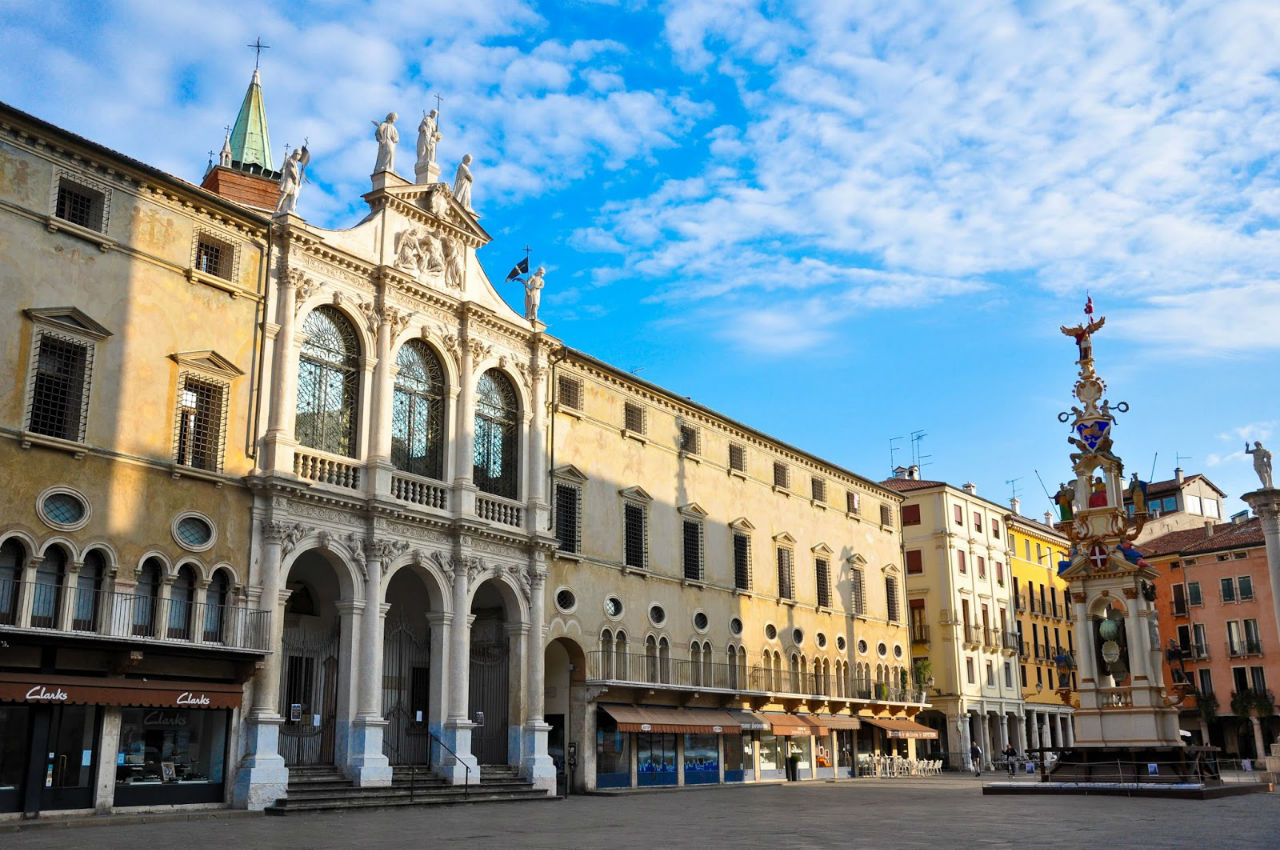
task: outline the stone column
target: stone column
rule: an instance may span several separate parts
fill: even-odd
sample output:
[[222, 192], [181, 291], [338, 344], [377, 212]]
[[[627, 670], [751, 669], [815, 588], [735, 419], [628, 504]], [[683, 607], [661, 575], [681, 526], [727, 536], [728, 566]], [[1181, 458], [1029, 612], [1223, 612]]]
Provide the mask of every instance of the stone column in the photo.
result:
[[114, 793], [116, 785], [116, 758], [119, 751], [119, 741], [122, 722], [122, 709], [115, 706], [105, 706], [101, 708], [102, 716], [102, 727], [98, 749], [97, 768], [95, 780], [94, 805], [95, 813], [101, 815], [110, 814], [114, 805]]
[[1009, 715], [1002, 713], [999, 717], [999, 742], [1001, 753], [1008, 747], [1009, 741]]
[[1060, 713], [1056, 712], [1050, 715], [1052, 724], [1051, 729], [1051, 739], [1053, 748], [1061, 750], [1063, 747], [1063, 738]]
[[980, 742], [980, 746], [982, 750], [982, 760], [984, 769], [990, 769], [992, 765], [991, 740], [990, 733], [990, 716], [984, 709], [977, 717], [979, 722]]
[[1052, 748], [1052, 742], [1050, 736], [1050, 726], [1048, 720], [1047, 715], [1043, 713], [1038, 713], [1038, 723], [1039, 723], [1041, 746], [1045, 748]]
[[[969, 717], [968, 713], [947, 714], [948, 734], [948, 740], [954, 742], [949, 748], [950, 754], [954, 754], [954, 758], [948, 760], [952, 762], [950, 766], [962, 769], [969, 764], [970, 734]], [[855, 749], [855, 765], [856, 763], [856, 747]]]
[[1280, 623], [1280, 488], [1267, 488], [1244, 494], [1241, 498], [1248, 503], [1259, 519], [1263, 533], [1269, 574], [1275, 621]]
[[280, 686], [284, 601], [288, 594], [281, 589], [283, 544], [291, 529], [283, 524], [263, 522], [261, 531], [263, 557], [260, 580], [263, 589], [258, 605], [269, 619], [270, 651], [264, 658], [254, 677], [251, 707], [243, 722], [244, 754], [235, 777], [233, 806], [259, 811], [286, 794], [289, 774], [278, 748], [280, 727], [283, 721], [277, 710]]
[[1028, 748], [1028, 741], [1026, 725], [1026, 719], [1025, 714], [1016, 716], [1016, 746], [1019, 754], [1025, 756]]
[[305, 278], [299, 269], [289, 269], [277, 276], [276, 324], [267, 328], [267, 336], [272, 339], [272, 375], [269, 391], [268, 421], [264, 444], [264, 454], [260, 462], [261, 468], [289, 474], [293, 469], [294, 428], [296, 412], [296, 390], [298, 367], [295, 345], [297, 300], [297, 288], [301, 286], [309, 290], [315, 287], [315, 283]]
[[473, 516], [475, 512], [474, 458], [476, 391], [475, 361], [477, 352], [469, 336], [470, 316], [465, 310], [462, 317], [462, 325], [459, 378], [460, 390], [458, 397], [455, 444], [455, 470], [454, 487], [456, 495], [454, 509], [454, 516]]
[[[369, 409], [371, 413], [368, 447], [369, 469], [366, 485], [366, 494], [371, 497], [390, 492], [393, 467], [390, 460], [392, 440], [392, 409], [393, 405], [395, 365], [391, 352], [392, 344], [392, 325], [398, 318], [400, 312], [385, 304], [377, 314], [376, 361], [374, 367]], [[383, 292], [380, 298], [385, 299], [385, 282], [380, 282]]]
[[528, 444], [528, 492], [527, 531], [533, 535], [548, 529], [550, 513], [547, 492], [546, 447], [546, 381], [548, 369], [539, 362], [536, 338], [533, 347], [534, 364], [530, 372], [531, 386], [531, 413]]
[[61, 578], [62, 586], [59, 609], [56, 613], [55, 628], [60, 631], [71, 631], [73, 622], [79, 576], [84, 561], [72, 561], [67, 564], [67, 569]]
[[1065, 747], [1069, 749], [1074, 748], [1075, 745], [1073, 723], [1073, 716], [1069, 714], [1063, 716], [1063, 729], [1065, 737]]
[[1256, 761], [1260, 763], [1266, 757], [1268, 752], [1266, 746], [1259, 717], [1256, 710], [1250, 710], [1250, 719], [1255, 745]]
[[444, 752], [441, 759], [441, 772], [453, 784], [477, 784], [479, 780], [479, 765], [471, 751], [471, 735], [474, 724], [468, 716], [469, 684], [470, 629], [473, 618], [470, 611], [468, 559], [457, 553], [454, 560], [452, 592], [453, 618], [450, 624], [449, 687], [449, 710], [446, 725], [445, 743], [453, 750], [453, 755]]
[[545, 569], [542, 552], [531, 556], [528, 568], [530, 579], [530, 627], [527, 643], [527, 693], [528, 719], [525, 730], [521, 769], [523, 774], [533, 782], [535, 787], [546, 790], [548, 794], [554, 794], [556, 789], [556, 770], [554, 762], [547, 753], [547, 742], [550, 725], [545, 722], [545, 653], [544, 640], [545, 606]]
[[382, 602], [381, 576], [382, 561], [374, 547], [369, 547], [364, 554], [365, 575], [364, 606], [360, 616], [359, 662], [358, 679], [357, 712], [351, 727], [351, 738], [348, 750], [348, 762], [355, 785], [362, 787], [385, 787], [392, 783], [392, 769], [383, 750], [383, 730], [387, 724], [382, 715], [382, 647], [384, 635], [384, 619], [388, 605]]

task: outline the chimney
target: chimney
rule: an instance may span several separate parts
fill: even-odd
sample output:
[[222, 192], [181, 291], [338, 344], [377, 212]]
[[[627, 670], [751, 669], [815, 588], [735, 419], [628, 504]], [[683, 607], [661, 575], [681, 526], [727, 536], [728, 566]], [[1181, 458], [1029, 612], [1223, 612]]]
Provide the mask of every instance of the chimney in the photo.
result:
[[1175, 479], [1179, 485], [1183, 484], [1184, 480], [1184, 473], [1181, 467], [1177, 467], [1174, 471]]
[[977, 486], [973, 482], [969, 482], [964, 484], [962, 488], [967, 494], [977, 496]]
[[908, 480], [910, 477], [910, 471], [907, 467], [899, 466], [894, 469], [893, 473], [895, 479], [902, 480]]
[[1215, 523], [1211, 520], [1206, 520], [1204, 523], [1205, 531], [1205, 535], [1206, 539], [1213, 537]]
[[1044, 524], [1051, 526], [1054, 524], [1053, 514], [1047, 510], [1044, 514]]
[[914, 464], [908, 468], [908, 478], [911, 480], [920, 480], [920, 467]]
[[1020, 515], [1020, 500], [1016, 497], [1012, 497], [1010, 500], [1010, 505], [1012, 513], [1016, 515]]

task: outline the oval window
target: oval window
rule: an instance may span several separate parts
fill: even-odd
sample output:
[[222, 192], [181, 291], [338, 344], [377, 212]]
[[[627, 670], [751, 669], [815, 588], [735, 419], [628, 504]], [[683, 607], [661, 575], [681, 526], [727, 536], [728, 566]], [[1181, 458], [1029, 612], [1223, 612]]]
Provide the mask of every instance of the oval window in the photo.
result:
[[777, 631], [776, 627], [772, 624], [768, 624], [765, 629], [765, 633], [768, 640], [775, 640], [777, 637]]
[[743, 628], [743, 623], [739, 618], [735, 617], [731, 619], [729, 624], [731, 633], [736, 636], [741, 635]]
[[188, 515], [179, 519], [175, 526], [175, 536], [180, 544], [188, 548], [197, 549], [206, 547], [211, 543], [213, 536], [213, 529], [209, 522], [198, 516]]
[[709, 622], [707, 615], [703, 612], [697, 612], [693, 618], [693, 622], [696, 629], [700, 631], [704, 631], [708, 628]]
[[649, 613], [650, 618], [654, 625], [661, 625], [665, 620], [665, 611], [662, 606], [656, 604], [651, 606]]
[[87, 507], [83, 501], [73, 493], [65, 491], [58, 491], [47, 496], [42, 503], [42, 511], [47, 521], [52, 525], [65, 526], [73, 526], [79, 523], [86, 517]]
[[558, 609], [563, 612], [567, 613], [573, 610], [576, 606], [576, 598], [574, 594], [571, 590], [565, 588], [558, 591], [556, 595], [556, 604]]
[[623, 611], [623, 604], [619, 597], [613, 596], [609, 596], [605, 601], [605, 613], [610, 617], [620, 617]]

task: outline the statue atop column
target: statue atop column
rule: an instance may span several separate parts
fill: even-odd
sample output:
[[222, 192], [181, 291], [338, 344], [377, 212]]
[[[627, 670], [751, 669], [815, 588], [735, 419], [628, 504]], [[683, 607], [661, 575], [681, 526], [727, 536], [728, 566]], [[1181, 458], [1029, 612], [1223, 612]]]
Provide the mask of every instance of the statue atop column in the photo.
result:
[[1274, 489], [1272, 466], [1272, 453], [1263, 447], [1260, 441], [1254, 441], [1254, 448], [1250, 448], [1246, 440], [1245, 453], [1253, 456], [1253, 464], [1255, 472], [1258, 476], [1264, 489]]
[[395, 122], [398, 117], [397, 113], [393, 112], [387, 114], [383, 122], [372, 121], [376, 125], [375, 138], [378, 143], [378, 150], [373, 173], [377, 174], [383, 171], [394, 172], [395, 148], [399, 140], [398, 132], [395, 126]]

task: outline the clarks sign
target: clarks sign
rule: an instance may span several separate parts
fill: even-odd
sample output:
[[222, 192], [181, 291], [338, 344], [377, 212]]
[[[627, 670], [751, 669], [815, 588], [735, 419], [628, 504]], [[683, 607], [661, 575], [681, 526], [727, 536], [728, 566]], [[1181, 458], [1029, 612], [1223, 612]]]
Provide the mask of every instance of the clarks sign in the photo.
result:
[[182, 706], [198, 706], [202, 707], [211, 705], [211, 701], [208, 696], [202, 693], [197, 694], [187, 691], [180, 694], [176, 700], [176, 704]]
[[26, 692], [25, 698], [29, 701], [52, 702], [66, 702], [69, 698], [69, 694], [60, 688], [56, 687], [51, 690], [46, 687], [41, 685], [36, 685]]

